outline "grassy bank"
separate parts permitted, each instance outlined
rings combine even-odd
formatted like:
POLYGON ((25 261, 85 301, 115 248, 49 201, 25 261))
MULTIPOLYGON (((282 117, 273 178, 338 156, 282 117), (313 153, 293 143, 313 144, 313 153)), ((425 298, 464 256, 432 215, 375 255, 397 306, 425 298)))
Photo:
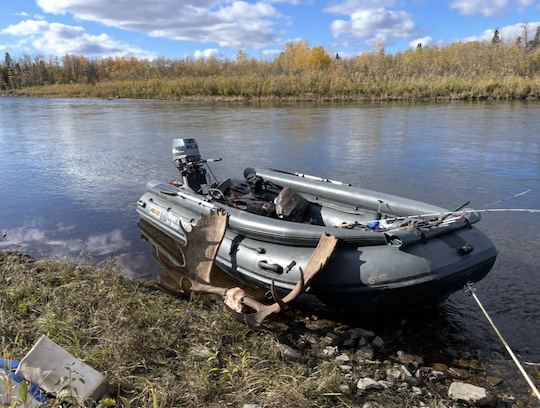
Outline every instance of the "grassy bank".
POLYGON ((172 298, 145 283, 126 281, 112 265, 99 268, 50 260, 35 261, 18 253, 0 253, 0 337, 4 356, 22 357, 42 333, 46 334, 75 355, 105 374, 112 387, 112 396, 123 406, 142 407, 199 406, 236 406, 254 401, 269 406, 321 406, 331 402, 323 393, 336 390, 337 372, 334 362, 287 362, 282 359, 275 335, 267 330, 254 332, 231 318, 218 302, 172 298))
MULTIPOLYGON (((171 297, 158 290, 150 283, 126 280, 112 262, 98 267, 50 259, 36 261, 18 252, 0 252, 0 336, 2 357, 20 359, 43 333, 79 358, 105 374, 110 385, 109 394, 119 407, 241 407, 246 403, 261 407, 361 407, 369 401, 371 407, 465 407, 469 405, 449 399, 449 389, 458 381, 482 386, 489 398, 481 402, 490 406, 506 406, 514 401, 519 406, 536 406, 519 378, 502 380, 495 369, 472 357, 466 347, 436 352, 436 358, 416 354, 421 349, 405 342, 402 328, 377 335, 371 331, 288 311, 265 322, 263 328, 255 331, 236 321, 223 308, 221 300, 206 298, 188 299, 171 297)), ((530 373, 538 380, 540 374, 537 370, 530 373)), ((434 340, 422 338, 422 343, 434 340)))
POLYGON ((260 100, 369 101, 401 100, 405 101, 424 100, 471 100, 494 99, 507 100, 540 98, 540 78, 528 79, 511 75, 500 79, 490 78, 470 79, 455 77, 431 78, 417 78, 375 81, 358 79, 350 81, 331 77, 320 72, 314 72, 310 74, 294 76, 282 75, 267 77, 254 76, 206 77, 185 77, 173 79, 121 80, 104 81, 93 84, 58 84, 23 88, 17 91, 18 95, 72 97, 123 98, 150 99, 185 100, 260 100))

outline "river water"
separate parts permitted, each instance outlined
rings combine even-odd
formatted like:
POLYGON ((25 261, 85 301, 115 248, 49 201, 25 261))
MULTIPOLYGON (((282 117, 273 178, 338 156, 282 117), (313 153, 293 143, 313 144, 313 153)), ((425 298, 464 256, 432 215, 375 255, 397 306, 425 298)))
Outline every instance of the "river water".
MULTIPOLYGON (((153 277, 159 269, 149 244, 141 240, 135 205, 149 179, 168 179, 176 176, 171 157, 171 138, 195 137, 205 158, 224 158, 212 168, 219 175, 240 175, 246 166, 267 167, 296 171, 349 182, 357 186, 396 194, 450 208, 456 207, 468 200, 477 208, 516 193, 532 188, 528 194, 497 206, 540 208, 540 103, 453 103, 435 104, 275 105, 205 104, 156 101, 16 98, 0 98, 0 231, 9 231, 3 246, 15 246, 35 256, 61 256, 97 262, 115 256, 127 275, 137 277, 153 277)), ((479 226, 493 240, 499 251, 498 260, 488 277, 478 284, 478 295, 523 361, 540 362, 540 242, 539 238, 540 217, 528 214, 487 214, 479 226)), ((510 370, 506 356, 472 300, 459 292, 451 297, 428 324, 458 342, 452 346, 469 349, 473 355, 510 370)))

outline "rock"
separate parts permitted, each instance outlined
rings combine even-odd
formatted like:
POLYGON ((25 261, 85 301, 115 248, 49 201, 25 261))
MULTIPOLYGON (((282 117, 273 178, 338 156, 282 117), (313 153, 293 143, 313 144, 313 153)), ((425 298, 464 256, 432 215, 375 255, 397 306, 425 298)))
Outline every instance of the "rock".
POLYGON ((247 403, 243 405, 242 408, 262 408, 262 405, 258 403, 247 403))
POLYGON ((471 375, 467 370, 459 368, 451 367, 448 369, 448 373, 454 378, 461 379, 468 379, 472 376, 471 375))
POLYGON ((413 377, 411 373, 405 366, 406 365, 401 365, 400 368, 400 370, 404 377, 413 377))
POLYGON ((386 376, 389 381, 398 381, 401 377, 401 371, 397 369, 393 368, 389 368, 391 369, 386 370, 386 376))
POLYGON ((322 352, 323 356, 329 357, 333 357, 337 355, 338 353, 338 347, 334 346, 326 346, 323 350, 322 352))
POLYGON ((486 376, 485 379, 488 384, 494 387, 495 387, 502 383, 503 380, 500 378, 492 376, 486 376))
POLYGON ((332 333, 329 332, 325 334, 320 343, 322 345, 326 346, 330 345, 334 345, 336 344, 332 344, 340 337, 332 333))
POLYGON ((393 382, 384 380, 381 380, 377 382, 385 389, 388 389, 392 387, 393 386, 393 382))
POLYGON ((348 348, 352 348, 356 347, 357 340, 355 339, 348 339, 343 342, 343 347, 348 348))
POLYGON ((278 343, 278 347, 280 351, 281 355, 284 360, 301 360, 302 356, 300 352, 289 346, 281 343, 278 343))
POLYGON ((368 345, 368 343, 366 339, 367 338, 362 337, 358 340, 357 347, 364 347, 364 346, 368 345))
POLYGON ((421 365, 423 364, 423 358, 419 356, 411 355, 413 354, 408 354, 400 350, 398 351, 397 352, 397 360, 401 363, 405 365, 412 365, 416 368, 421 365))
POLYGON ((339 362, 348 362, 350 361, 350 357, 347 354, 343 353, 335 358, 336 361, 339 362))
POLYGON ((214 354, 211 349, 204 345, 198 345, 196 346, 195 346, 190 349, 190 353, 194 356, 200 359, 207 359, 214 355, 214 354))
POLYGON ((371 331, 360 328, 356 328, 349 330, 350 339, 351 338, 355 338, 357 339, 362 337, 364 338, 371 339, 375 337, 375 333, 371 331))
POLYGON ((351 389, 349 385, 345 384, 341 384, 339 387, 339 391, 344 394, 349 394, 351 393, 351 389))
POLYGON ((443 372, 443 373, 447 371, 448 371, 448 366, 444 364, 440 363, 435 363, 433 364, 432 365, 432 369, 436 371, 443 372))
POLYGON ((478 403, 483 401, 487 399, 487 393, 485 389, 481 387, 475 386, 471 384, 460 382, 453 382, 450 386, 448 390, 448 396, 454 400, 459 401, 464 401, 470 403, 478 403))
POLYGON ((418 387, 414 386, 413 385, 412 389, 411 389, 414 394, 418 395, 422 395, 423 393, 422 389, 418 387))
POLYGON ((441 372, 442 371, 431 370, 429 374, 428 375, 428 379, 431 381, 437 381, 442 380, 446 377, 445 373, 441 372))
POLYGON ((452 365, 460 368, 469 369, 480 370, 481 368, 480 362, 478 360, 474 360, 456 359, 452 361, 452 365))
POLYGON ((412 386, 416 386, 420 384, 420 382, 417 378, 410 376, 404 376, 403 380, 409 385, 412 386))
POLYGON ((319 319, 317 320, 306 320, 305 323, 306 328, 310 330, 325 330, 332 329, 335 325, 335 323, 329 320, 323 319, 319 319))
POLYGON ((408 390, 409 386, 406 382, 403 382, 399 384, 397 391, 399 392, 403 392, 407 390, 408 390))
POLYGON ((351 370, 352 372, 352 366, 348 365, 340 365, 341 372, 342 371, 346 373, 350 372, 351 370))
POLYGON ((371 344, 375 349, 380 351, 382 350, 384 346, 384 342, 381 337, 377 336, 371 341, 371 344))
POLYGON ((359 391, 365 391, 375 389, 381 389, 384 387, 376 381, 368 377, 364 377, 359 380, 357 384, 357 387, 359 391))
POLYGON ((368 345, 358 349, 356 353, 357 357, 361 360, 372 360, 374 356, 374 351, 372 347, 368 345))

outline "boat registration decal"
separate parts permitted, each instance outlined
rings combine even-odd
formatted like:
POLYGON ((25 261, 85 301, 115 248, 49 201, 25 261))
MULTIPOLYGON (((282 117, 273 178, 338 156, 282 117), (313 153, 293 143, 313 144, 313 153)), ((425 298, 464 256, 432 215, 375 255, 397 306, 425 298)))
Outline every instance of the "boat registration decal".
POLYGON ((149 211, 151 215, 158 219, 160 218, 161 214, 161 210, 159 208, 155 207, 150 207, 149 211))

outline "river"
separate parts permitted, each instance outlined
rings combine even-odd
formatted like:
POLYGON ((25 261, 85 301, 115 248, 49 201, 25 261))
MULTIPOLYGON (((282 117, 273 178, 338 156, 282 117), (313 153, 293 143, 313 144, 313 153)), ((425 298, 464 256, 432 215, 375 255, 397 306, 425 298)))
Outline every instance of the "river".
MULTIPOLYGON (((35 256, 67 256, 74 259, 97 262, 113 256, 128 276, 148 278, 154 276, 160 267, 153 259, 150 245, 140 239, 135 203, 145 190, 146 181, 152 179, 166 180, 176 176, 171 157, 171 138, 195 137, 205 158, 224 158, 212 167, 218 175, 239 175, 248 166, 279 168, 350 182, 354 185, 404 196, 449 208, 457 207, 469 199, 476 208, 530 188, 530 193, 497 205, 521 208, 540 208, 540 102, 407 104, 402 103, 327 105, 306 104, 282 105, 205 104, 162 101, 70 99, 50 99, 7 97, 0 100, 0 232, 9 231, 3 246, 15 246, 35 256)), ((522 360, 540 362, 540 262, 539 217, 533 214, 486 214, 479 226, 492 240, 500 251, 498 259, 489 276, 478 284, 478 295, 522 360)), ((505 370, 514 370, 472 299, 457 292, 424 325, 445 334, 437 336, 436 346, 465 347, 475 356, 505 370)))

